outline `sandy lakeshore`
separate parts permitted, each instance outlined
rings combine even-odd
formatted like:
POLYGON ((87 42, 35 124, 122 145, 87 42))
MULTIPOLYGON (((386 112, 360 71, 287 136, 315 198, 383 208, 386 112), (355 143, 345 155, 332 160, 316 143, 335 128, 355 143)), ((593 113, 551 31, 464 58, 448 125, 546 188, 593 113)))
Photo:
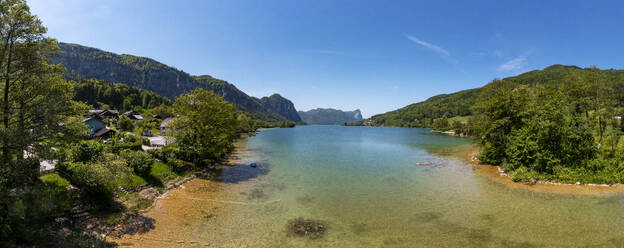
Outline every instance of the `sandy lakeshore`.
MULTIPOLYGON (((226 163, 217 167, 208 178, 195 178, 178 188, 170 190, 161 196, 150 209, 142 213, 146 217, 154 219, 154 229, 144 233, 138 233, 117 238, 112 237, 108 239, 122 247, 212 247, 216 246, 223 247, 225 245, 192 240, 192 234, 197 233, 197 223, 190 223, 194 220, 199 221, 211 220, 216 222, 214 226, 225 226, 218 223, 231 221, 231 218, 221 218, 225 216, 230 216, 228 205, 245 205, 249 203, 237 201, 242 192, 254 192, 251 188, 252 184, 236 183, 240 180, 250 180, 255 177, 254 173, 262 173, 262 168, 248 170, 249 161, 257 161, 256 153, 242 148, 245 138, 237 142, 235 150, 231 153, 226 163)), ((224 230, 202 230, 200 231, 217 233, 224 230)), ((231 247, 241 247, 237 245, 231 247)))

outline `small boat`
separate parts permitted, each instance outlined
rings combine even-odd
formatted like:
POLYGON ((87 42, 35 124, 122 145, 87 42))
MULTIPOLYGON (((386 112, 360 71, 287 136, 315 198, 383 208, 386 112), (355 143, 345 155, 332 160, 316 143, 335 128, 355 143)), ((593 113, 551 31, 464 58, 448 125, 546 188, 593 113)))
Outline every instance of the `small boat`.
POLYGON ((255 167, 258 165, 254 162, 251 162, 250 165, 251 167, 255 167))

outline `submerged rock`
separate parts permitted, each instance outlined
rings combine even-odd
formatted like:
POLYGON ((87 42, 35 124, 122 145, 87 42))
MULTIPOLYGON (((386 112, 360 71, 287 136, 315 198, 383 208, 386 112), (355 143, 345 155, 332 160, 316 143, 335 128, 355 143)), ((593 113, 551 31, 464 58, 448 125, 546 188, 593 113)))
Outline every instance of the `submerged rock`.
POLYGON ((416 165, 433 165, 433 162, 429 161, 426 161, 422 162, 416 162, 416 165))
POLYGON ((299 236, 305 236, 314 239, 322 237, 326 230, 326 226, 323 222, 316 220, 305 219, 301 218, 297 218, 289 222, 288 227, 289 227, 289 231, 299 236))

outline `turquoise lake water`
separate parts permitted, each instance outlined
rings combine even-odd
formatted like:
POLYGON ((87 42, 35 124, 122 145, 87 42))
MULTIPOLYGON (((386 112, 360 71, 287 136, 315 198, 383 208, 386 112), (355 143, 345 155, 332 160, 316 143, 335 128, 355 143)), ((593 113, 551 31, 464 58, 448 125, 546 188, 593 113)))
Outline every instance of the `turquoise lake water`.
POLYGON ((222 170, 216 179, 220 186, 188 186, 186 195, 197 213, 210 212, 209 218, 200 218, 191 213, 182 228, 189 234, 177 239, 191 240, 215 247, 586 247, 624 247, 624 198, 622 194, 605 194, 598 196, 546 193, 511 188, 475 171, 472 165, 450 157, 437 156, 435 151, 471 146, 471 140, 462 138, 433 134, 424 129, 369 127, 315 126, 300 126, 290 129, 275 129, 263 130, 246 141, 239 165, 222 170), (321 238, 312 239, 291 234, 288 229, 288 222, 298 217, 322 221, 329 228, 321 238), (211 199, 218 194, 220 198, 209 204, 201 203, 200 199, 211 199), (260 163, 257 168, 250 168, 247 164, 252 161, 260 163))

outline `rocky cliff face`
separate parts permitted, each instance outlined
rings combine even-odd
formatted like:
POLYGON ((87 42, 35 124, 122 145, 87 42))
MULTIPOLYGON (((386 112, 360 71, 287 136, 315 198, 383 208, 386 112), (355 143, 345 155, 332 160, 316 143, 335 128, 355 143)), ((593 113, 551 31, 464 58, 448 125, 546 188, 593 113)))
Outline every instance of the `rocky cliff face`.
POLYGON ((263 103, 264 108, 271 110, 283 116, 287 119, 291 121, 297 122, 301 122, 302 120, 294 106, 294 104, 289 100, 285 98, 278 94, 274 94, 269 97, 264 97, 259 100, 263 103))
POLYGON ((360 110, 348 111, 344 111, 333 109, 325 109, 320 108, 307 111, 299 111, 299 115, 300 115, 303 121, 309 124, 332 125, 337 124, 350 123, 360 121, 363 119, 360 110))
POLYGON ((351 111, 351 112, 353 115, 353 117, 355 121, 359 121, 363 120, 363 118, 359 109, 358 109, 354 111, 351 111))
POLYGON ((217 79, 207 75, 199 76, 193 76, 185 72, 148 58, 124 54, 121 55, 75 44, 58 43, 63 53, 53 59, 53 63, 62 63, 67 69, 65 75, 68 80, 87 79, 91 78, 111 82, 120 83, 152 91, 171 100, 193 89, 200 88, 213 91, 216 95, 223 96, 225 100, 234 104, 237 110, 243 112, 253 118, 268 121, 300 120, 294 107, 290 101, 278 95, 271 101, 272 96, 266 101, 252 97, 239 90, 233 85, 223 80, 217 79))

